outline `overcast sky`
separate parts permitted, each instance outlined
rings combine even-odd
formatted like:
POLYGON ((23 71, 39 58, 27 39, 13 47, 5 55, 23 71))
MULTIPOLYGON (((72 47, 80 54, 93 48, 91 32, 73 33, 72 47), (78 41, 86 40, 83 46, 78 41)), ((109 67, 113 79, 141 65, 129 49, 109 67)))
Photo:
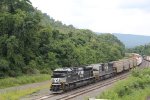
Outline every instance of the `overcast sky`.
POLYGON ((116 33, 133 34, 146 35, 150 35, 150 0, 30 0, 32 3, 34 7, 36 7, 43 12, 46 13, 52 17, 56 20, 62 21, 63 23, 68 25, 71 24, 77 28, 84 28, 89 29, 95 32, 103 32, 116 33))

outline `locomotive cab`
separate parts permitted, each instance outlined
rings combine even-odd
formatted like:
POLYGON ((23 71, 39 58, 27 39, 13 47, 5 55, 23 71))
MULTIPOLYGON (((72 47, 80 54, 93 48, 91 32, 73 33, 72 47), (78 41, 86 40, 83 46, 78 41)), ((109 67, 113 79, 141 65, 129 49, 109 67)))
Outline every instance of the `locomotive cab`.
POLYGON ((64 84, 66 81, 66 77, 69 72, 71 72, 71 69, 67 68, 69 69, 57 69, 53 71, 52 80, 51 78, 52 85, 51 83, 50 91, 52 91, 54 93, 59 93, 63 92, 63 88, 64 84))

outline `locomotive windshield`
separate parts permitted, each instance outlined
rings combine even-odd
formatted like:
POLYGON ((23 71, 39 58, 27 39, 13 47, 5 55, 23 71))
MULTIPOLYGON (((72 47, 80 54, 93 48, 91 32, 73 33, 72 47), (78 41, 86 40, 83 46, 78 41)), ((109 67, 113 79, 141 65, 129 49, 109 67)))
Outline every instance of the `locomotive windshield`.
POLYGON ((66 76, 67 72, 68 71, 54 71, 52 77, 53 78, 62 78, 66 76))

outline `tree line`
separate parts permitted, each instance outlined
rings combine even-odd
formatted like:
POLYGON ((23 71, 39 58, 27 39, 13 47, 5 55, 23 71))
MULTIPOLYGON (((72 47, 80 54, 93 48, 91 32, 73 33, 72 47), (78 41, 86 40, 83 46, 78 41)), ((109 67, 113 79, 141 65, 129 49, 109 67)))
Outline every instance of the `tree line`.
POLYGON ((95 63, 106 62, 116 60, 122 58, 124 55, 125 48, 124 44, 119 41, 114 35, 108 33, 106 34, 99 34, 101 35, 96 34, 90 30, 84 29, 77 29, 72 25, 66 25, 59 21, 56 21, 52 18, 46 14, 35 8, 34 8, 29 0, 1 0, 0 3, 0 77, 14 76, 13 77, 25 74, 48 73, 52 70, 58 67, 72 67, 95 63))
POLYGON ((138 53, 138 54, 142 55, 146 55, 150 56, 150 43, 148 44, 143 45, 139 46, 135 46, 137 47, 127 49, 126 51, 131 53, 132 52, 138 53))

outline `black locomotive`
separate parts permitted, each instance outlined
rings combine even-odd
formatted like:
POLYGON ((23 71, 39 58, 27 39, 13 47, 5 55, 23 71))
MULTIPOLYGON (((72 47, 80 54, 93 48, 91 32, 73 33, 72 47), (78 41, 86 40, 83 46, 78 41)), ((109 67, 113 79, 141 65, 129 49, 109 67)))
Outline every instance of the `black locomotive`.
POLYGON ((82 85, 90 83, 90 80, 94 79, 93 78, 93 68, 91 67, 76 67, 72 68, 60 68, 53 71, 52 82, 51 88, 50 90, 54 93, 59 93, 72 89, 76 87, 82 86, 82 85))

